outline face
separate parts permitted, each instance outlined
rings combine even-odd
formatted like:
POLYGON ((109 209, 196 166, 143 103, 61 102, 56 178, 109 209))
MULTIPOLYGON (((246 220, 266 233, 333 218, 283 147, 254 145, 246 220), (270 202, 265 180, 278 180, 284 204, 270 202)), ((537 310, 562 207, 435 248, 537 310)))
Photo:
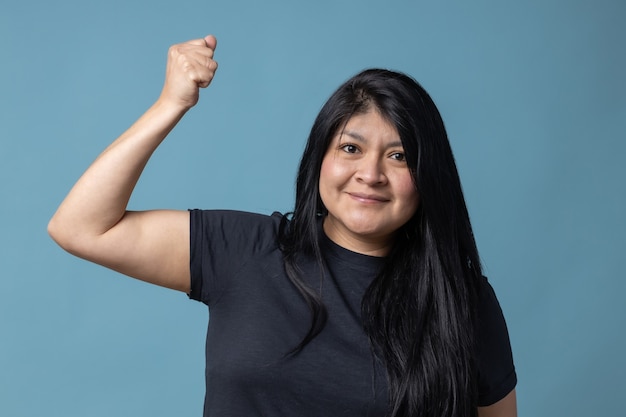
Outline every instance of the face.
POLYGON ((322 162, 319 184, 319 190, 322 201, 328 212, 324 222, 324 229, 328 237, 339 245, 356 252, 377 256, 385 256, 393 243, 395 232, 411 218, 417 209, 419 202, 419 198, 407 166, 400 137, 395 127, 382 117, 376 109, 365 113, 356 115, 349 119, 344 129, 339 131, 332 140, 322 162))

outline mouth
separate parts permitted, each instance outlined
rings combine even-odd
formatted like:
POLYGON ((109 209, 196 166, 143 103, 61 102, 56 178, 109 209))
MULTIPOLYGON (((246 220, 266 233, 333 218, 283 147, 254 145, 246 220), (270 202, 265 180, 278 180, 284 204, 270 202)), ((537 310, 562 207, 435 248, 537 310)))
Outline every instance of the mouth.
POLYGON ((347 193, 351 198, 360 202, 368 204, 383 203, 390 201, 390 199, 385 196, 377 194, 360 193, 354 192, 349 192, 347 193))

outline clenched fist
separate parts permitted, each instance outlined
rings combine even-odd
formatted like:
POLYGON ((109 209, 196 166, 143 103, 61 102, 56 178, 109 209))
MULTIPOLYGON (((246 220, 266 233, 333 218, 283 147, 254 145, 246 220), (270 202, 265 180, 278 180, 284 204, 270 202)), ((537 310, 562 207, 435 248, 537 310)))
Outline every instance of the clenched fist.
POLYGON ((187 109, 191 108, 197 103, 199 96, 199 88, 205 88, 209 85, 213 78, 218 66, 217 62, 213 59, 217 41, 214 36, 210 35, 202 39, 197 39, 171 46, 169 50, 165 83, 159 100, 187 109))

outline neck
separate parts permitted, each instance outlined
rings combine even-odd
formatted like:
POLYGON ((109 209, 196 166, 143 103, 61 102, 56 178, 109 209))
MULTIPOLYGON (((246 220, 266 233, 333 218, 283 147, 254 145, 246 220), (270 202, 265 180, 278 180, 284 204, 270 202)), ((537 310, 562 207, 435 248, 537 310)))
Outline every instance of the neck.
POLYGON ((393 245, 394 241, 393 236, 383 237, 379 236, 361 235, 345 231, 337 227, 326 217, 323 224, 324 231, 327 237, 336 244, 350 251, 370 256, 383 257, 388 255, 393 245))

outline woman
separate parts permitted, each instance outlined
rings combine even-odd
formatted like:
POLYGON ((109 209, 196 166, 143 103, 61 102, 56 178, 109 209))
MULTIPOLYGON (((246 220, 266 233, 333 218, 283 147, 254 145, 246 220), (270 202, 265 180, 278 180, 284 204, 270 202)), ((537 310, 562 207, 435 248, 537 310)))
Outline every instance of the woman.
POLYGON ((209 305, 211 315, 207 338, 207 355, 205 416, 472 416, 516 416, 515 391, 516 378, 506 328, 494 293, 481 274, 480 264, 452 153, 439 113, 427 93, 413 80, 402 74, 381 70, 366 70, 345 83, 330 97, 315 121, 299 168, 295 211, 290 218, 276 213, 271 216, 227 211, 126 211, 127 202, 143 169, 155 149, 187 111, 198 102, 199 89, 210 85, 218 65, 213 59, 217 39, 211 36, 170 47, 165 84, 158 100, 130 129, 108 147, 80 178, 49 223, 49 233, 66 251, 144 281, 182 291, 209 305))

